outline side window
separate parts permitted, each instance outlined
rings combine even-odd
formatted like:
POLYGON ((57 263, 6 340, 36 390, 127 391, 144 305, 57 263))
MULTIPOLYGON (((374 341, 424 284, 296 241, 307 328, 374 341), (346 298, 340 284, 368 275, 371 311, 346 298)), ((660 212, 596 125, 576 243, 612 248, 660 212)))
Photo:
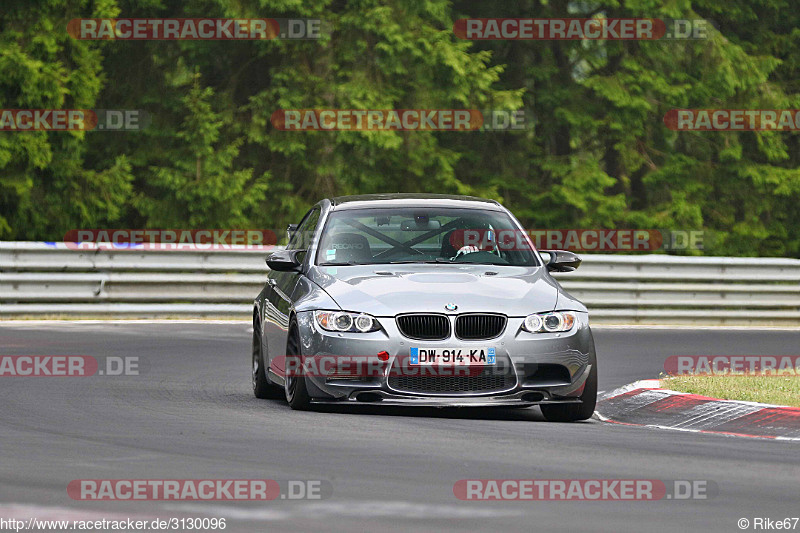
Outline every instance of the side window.
POLYGON ((288 244, 286 250, 307 250, 312 240, 321 215, 320 208, 313 208, 303 219, 288 244))

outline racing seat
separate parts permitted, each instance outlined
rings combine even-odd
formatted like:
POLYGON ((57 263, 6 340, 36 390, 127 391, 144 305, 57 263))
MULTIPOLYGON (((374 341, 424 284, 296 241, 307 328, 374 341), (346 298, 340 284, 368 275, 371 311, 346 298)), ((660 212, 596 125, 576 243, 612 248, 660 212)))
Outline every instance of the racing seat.
POLYGON ((355 233, 338 233, 332 235, 324 240, 320 246, 322 261, 341 262, 370 263, 373 258, 369 242, 365 236, 355 233))

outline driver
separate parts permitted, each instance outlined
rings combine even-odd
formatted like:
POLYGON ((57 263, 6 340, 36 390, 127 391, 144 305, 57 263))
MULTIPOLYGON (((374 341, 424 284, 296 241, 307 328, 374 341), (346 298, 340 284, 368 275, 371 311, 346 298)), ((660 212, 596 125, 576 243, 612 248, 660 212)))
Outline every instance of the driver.
POLYGON ((484 251, 500 256, 493 227, 488 224, 472 224, 473 229, 461 229, 450 231, 446 236, 442 244, 442 257, 453 261, 463 255, 484 251))

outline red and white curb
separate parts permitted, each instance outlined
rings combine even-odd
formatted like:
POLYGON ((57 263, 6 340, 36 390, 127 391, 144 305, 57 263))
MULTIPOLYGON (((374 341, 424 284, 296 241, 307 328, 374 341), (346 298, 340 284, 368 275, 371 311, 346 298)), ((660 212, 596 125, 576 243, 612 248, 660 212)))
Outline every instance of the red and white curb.
POLYGON ((620 424, 681 431, 778 440, 800 441, 800 408, 796 408, 740 401, 723 400, 660 388, 660 380, 646 380, 633 383, 607 394, 598 403, 595 414, 602 421, 620 424))

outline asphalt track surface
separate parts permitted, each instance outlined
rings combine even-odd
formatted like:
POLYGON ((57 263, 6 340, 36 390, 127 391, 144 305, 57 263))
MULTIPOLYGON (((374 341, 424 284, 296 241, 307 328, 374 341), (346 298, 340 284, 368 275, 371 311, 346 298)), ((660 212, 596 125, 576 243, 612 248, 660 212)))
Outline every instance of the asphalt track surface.
MULTIPOLYGON (((0 517, 23 508, 32 516, 71 513, 72 518, 182 516, 227 518, 227 531, 737 531, 737 519, 760 517, 775 519, 800 516, 800 444, 659 430, 590 421, 572 424, 546 423, 537 409, 392 409, 363 406, 326 408, 321 412, 294 412, 282 401, 256 400, 250 391, 250 330, 247 324, 132 324, 40 323, 24 325, 0 324, 0 355, 43 355, 140 356, 144 372, 140 376, 72 378, 0 377, 0 517), (72 479, 226 479, 327 480, 333 493, 325 500, 250 502, 90 502, 70 500, 65 488, 72 479), (720 494, 709 500, 632 502, 459 501, 453 494, 453 484, 460 479, 597 479, 706 479, 716 483, 720 494)), ((601 391, 658 375, 669 355, 796 355, 800 331, 596 329, 601 391)))

